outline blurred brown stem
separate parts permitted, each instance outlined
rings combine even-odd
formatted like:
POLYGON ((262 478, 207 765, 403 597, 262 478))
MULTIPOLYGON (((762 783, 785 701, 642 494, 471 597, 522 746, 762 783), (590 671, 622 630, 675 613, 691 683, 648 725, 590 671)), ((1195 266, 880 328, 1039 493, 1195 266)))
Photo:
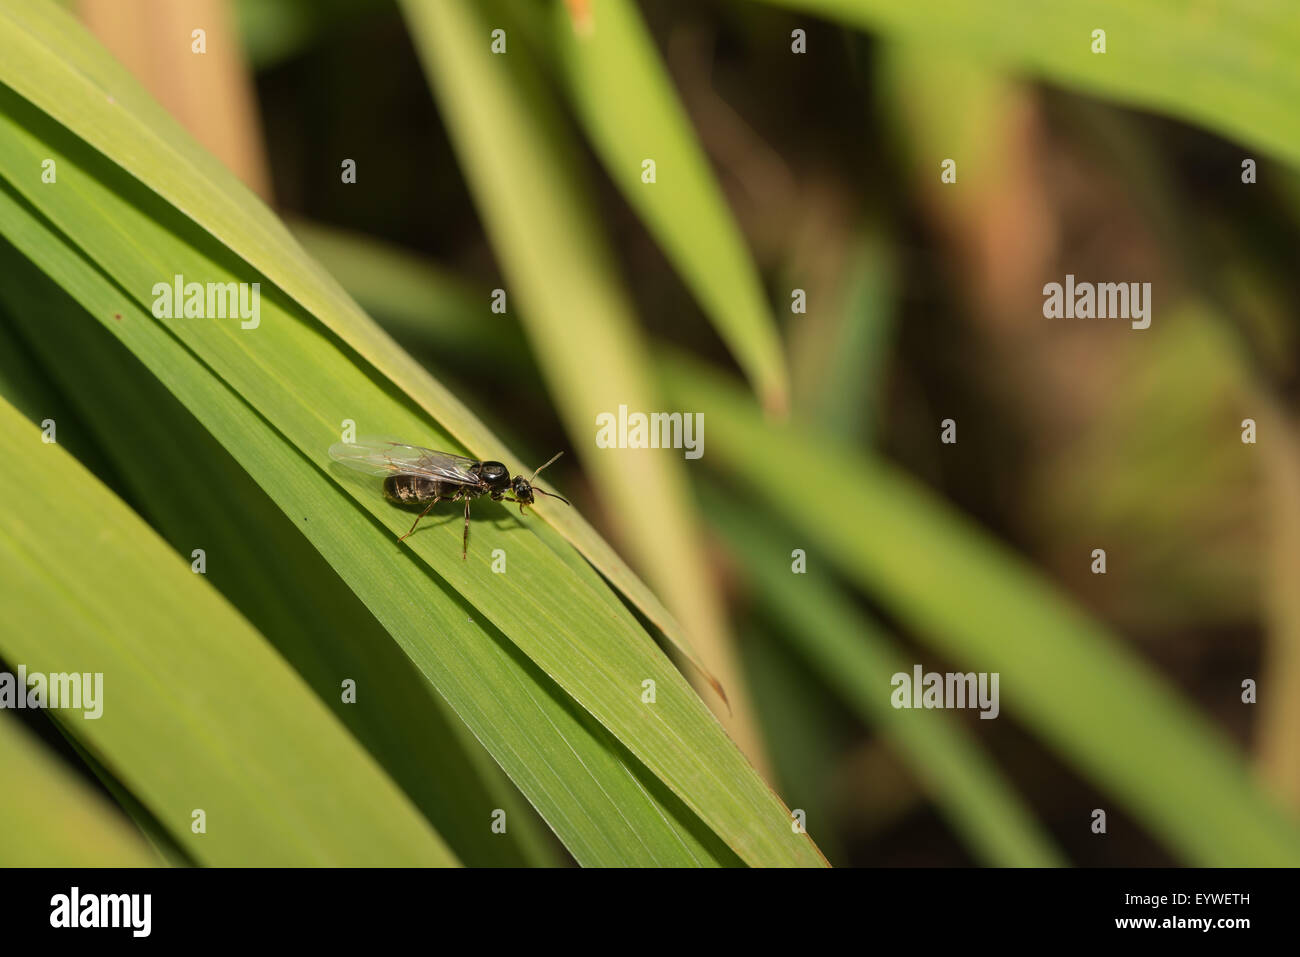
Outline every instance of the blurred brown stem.
POLYGON ((262 137, 253 82, 244 57, 230 0, 188 0, 184 4, 169 0, 78 0, 77 10, 84 24, 100 41, 188 131, 266 202, 271 202, 271 184, 262 137), (193 31, 203 29, 206 53, 194 52, 193 31))

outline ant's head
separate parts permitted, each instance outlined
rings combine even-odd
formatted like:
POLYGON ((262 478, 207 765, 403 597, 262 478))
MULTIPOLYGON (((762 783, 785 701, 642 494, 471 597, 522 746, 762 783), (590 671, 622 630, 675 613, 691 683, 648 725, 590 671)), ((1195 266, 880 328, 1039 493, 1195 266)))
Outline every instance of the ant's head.
POLYGON ((516 475, 512 482, 512 487, 514 495, 521 505, 530 505, 534 504, 534 491, 529 480, 521 475, 516 475))
POLYGON ((512 481, 512 487, 515 497, 520 504, 521 513, 525 506, 534 504, 534 493, 556 498, 568 505, 570 504, 567 499, 557 494, 547 492, 539 488, 534 488, 532 482, 540 471, 554 462, 563 453, 558 453, 542 466, 535 470, 529 478, 519 475, 515 476, 512 481))

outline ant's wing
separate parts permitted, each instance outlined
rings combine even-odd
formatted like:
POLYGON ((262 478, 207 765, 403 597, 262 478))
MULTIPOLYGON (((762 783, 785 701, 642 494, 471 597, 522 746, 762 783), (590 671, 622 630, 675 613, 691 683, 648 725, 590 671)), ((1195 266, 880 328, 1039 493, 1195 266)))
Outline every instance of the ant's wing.
POLYGON ((480 464, 476 460, 453 454, 381 439, 362 439, 351 443, 336 443, 329 448, 330 457, 344 466, 374 475, 409 474, 465 485, 480 485, 482 480, 472 469, 480 464))

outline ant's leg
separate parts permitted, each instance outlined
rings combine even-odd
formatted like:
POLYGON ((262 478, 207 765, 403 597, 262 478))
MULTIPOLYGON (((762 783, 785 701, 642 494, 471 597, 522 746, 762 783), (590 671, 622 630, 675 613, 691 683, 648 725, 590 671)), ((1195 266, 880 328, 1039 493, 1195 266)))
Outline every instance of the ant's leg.
POLYGON ((470 499, 466 498, 465 502, 464 517, 464 525, 463 542, 462 559, 466 561, 467 555, 467 547, 470 519, 470 499))
MULTIPOLYGON (((514 503, 520 502, 520 500, 516 498, 508 496, 503 496, 498 500, 514 503)), ((520 510, 521 516, 524 512, 525 504, 521 504, 520 510)))
POLYGON ((436 496, 429 504, 417 517, 408 531, 398 539, 399 542, 410 536, 414 531, 419 522, 433 507, 439 500, 436 496))

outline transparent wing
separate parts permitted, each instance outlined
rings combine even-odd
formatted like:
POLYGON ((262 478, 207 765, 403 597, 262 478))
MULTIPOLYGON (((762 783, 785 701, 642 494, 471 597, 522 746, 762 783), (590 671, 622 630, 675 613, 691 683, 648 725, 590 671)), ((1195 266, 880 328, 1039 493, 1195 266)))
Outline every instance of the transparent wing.
POLYGON ((466 485, 479 485, 482 481, 471 469, 479 464, 476 460, 453 454, 381 439, 361 439, 351 443, 336 443, 328 450, 332 459, 347 467, 373 475, 410 474, 466 485))

